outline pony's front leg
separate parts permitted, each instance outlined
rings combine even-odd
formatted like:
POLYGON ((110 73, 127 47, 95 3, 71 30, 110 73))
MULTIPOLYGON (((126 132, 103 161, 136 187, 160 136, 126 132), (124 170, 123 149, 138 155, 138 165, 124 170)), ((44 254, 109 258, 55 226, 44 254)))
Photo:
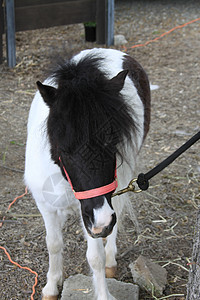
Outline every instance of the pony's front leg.
POLYGON ((112 233, 107 237, 106 242, 105 250, 106 254, 106 267, 105 265, 106 277, 108 278, 112 278, 116 276, 117 268, 117 263, 115 257, 116 257, 117 249, 116 245, 117 229, 117 224, 116 224, 113 229, 112 233))
POLYGON ((57 212, 50 212, 44 211, 46 212, 40 210, 42 213, 45 224, 46 230, 46 242, 49 254, 49 269, 47 275, 47 282, 45 286, 42 291, 42 300, 56 300, 59 293, 58 289, 58 285, 63 285, 63 259, 62 255, 63 249, 63 245, 62 228, 64 221, 62 216, 58 216, 57 212))
POLYGON ((97 300, 116 300, 109 292, 107 286, 105 275, 105 267, 106 257, 102 239, 100 238, 95 239, 86 234, 87 236, 88 247, 87 252, 87 259, 90 266, 93 272, 93 280, 95 288, 95 292, 97 297, 97 300))

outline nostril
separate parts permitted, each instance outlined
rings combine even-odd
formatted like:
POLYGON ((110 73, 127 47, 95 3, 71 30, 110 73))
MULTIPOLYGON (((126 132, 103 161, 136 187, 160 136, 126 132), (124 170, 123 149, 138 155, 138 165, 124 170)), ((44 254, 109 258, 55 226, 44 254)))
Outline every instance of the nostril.
POLYGON ((110 234, 112 232, 113 228, 116 223, 117 217, 116 219, 116 215, 114 212, 112 215, 112 219, 109 225, 108 227, 107 225, 107 230, 109 233, 107 234, 110 234))
POLYGON ((113 228, 113 227, 116 223, 117 217, 116 219, 116 214, 114 213, 113 212, 111 221, 109 225, 110 226, 113 228))

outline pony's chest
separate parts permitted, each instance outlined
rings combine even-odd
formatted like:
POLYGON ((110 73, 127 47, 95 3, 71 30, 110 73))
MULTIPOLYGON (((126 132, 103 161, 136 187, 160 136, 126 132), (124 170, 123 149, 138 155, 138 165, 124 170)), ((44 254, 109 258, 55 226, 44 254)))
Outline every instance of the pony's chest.
POLYGON ((76 200, 69 184, 64 178, 59 171, 48 176, 45 180, 43 185, 42 190, 43 201, 50 206, 56 209, 67 209, 74 208, 76 209, 79 203, 77 199, 76 200))

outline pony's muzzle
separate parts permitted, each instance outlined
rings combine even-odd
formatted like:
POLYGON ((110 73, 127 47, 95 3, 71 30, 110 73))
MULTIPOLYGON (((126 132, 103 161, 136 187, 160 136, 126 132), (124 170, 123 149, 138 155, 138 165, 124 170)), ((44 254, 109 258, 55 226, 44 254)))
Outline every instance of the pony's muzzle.
POLYGON ((94 238, 105 238, 110 234, 112 233, 113 228, 116 223, 116 215, 114 212, 111 217, 111 221, 109 225, 108 226, 100 227, 94 227, 94 225, 90 231, 90 235, 94 238))

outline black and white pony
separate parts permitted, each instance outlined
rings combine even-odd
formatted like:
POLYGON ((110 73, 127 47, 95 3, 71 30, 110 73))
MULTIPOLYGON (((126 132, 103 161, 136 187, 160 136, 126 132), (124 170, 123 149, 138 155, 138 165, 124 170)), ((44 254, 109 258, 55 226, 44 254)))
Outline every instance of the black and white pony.
POLYGON ((139 64, 131 57, 119 51, 110 49, 93 49, 82 51, 70 60, 60 64, 50 77, 43 83, 37 82, 38 89, 31 106, 28 123, 28 135, 26 151, 25 181, 31 192, 43 217, 46 229, 46 241, 49 254, 49 270, 47 276, 47 283, 42 291, 43 299, 57 299, 58 287, 63 281, 63 261, 62 257, 63 247, 62 229, 69 213, 80 212, 84 232, 87 239, 87 259, 92 271, 97 300, 111 300, 115 299, 109 292, 106 284, 105 275, 112 276, 116 268, 116 244, 117 226, 116 221, 122 211, 126 196, 114 197, 111 202, 112 193, 117 189, 125 187, 133 176, 134 162, 149 129, 150 115, 150 90, 147 75, 139 64), (102 238, 107 238, 105 248, 102 238), (118 178, 118 188, 116 178, 118 178))

